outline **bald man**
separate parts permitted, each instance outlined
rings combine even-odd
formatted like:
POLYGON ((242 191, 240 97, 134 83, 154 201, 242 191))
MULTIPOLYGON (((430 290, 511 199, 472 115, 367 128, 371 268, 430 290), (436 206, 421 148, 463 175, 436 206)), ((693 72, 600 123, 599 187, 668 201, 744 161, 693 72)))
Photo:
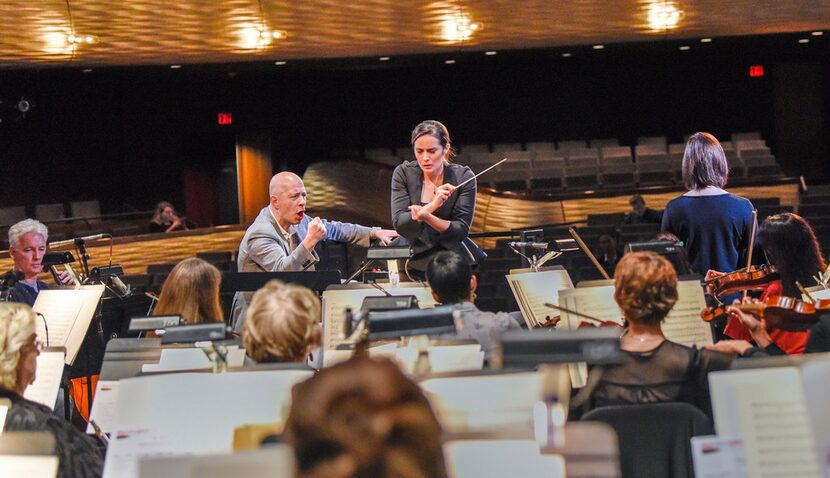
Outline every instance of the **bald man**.
MULTIPOLYGON (((387 244, 398 235, 395 231, 311 218, 305 214, 306 200, 307 195, 302 179, 294 173, 282 172, 274 175, 269 184, 270 204, 262 210, 247 230, 240 244, 238 255, 238 271, 243 272, 311 271, 320 258, 313 249, 320 241, 325 239, 356 244, 368 247, 372 239, 378 239, 387 244)), ((238 293, 233 300, 232 321, 234 330, 240 331, 245 310, 252 294, 248 293, 238 293)))

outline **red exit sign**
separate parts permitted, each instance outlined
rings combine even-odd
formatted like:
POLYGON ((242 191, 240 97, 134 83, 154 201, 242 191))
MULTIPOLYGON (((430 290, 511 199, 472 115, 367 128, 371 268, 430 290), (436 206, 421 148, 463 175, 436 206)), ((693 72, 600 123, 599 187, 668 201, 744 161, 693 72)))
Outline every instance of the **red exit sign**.
POLYGON ((232 114, 230 113, 218 113, 217 121, 218 125, 231 125, 233 122, 232 114))
POLYGON ((749 67, 749 76, 753 78, 762 77, 764 76, 764 69, 763 65, 753 65, 749 67))

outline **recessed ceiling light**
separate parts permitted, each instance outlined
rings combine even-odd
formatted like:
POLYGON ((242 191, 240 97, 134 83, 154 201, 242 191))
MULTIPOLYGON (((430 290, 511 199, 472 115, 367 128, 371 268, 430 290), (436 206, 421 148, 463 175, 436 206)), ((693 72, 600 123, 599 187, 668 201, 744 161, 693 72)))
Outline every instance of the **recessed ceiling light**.
POLYGON ((712 38, 703 38, 699 41, 702 43, 710 43, 712 42, 712 38))
POLYGON ((176 64, 172 65, 170 65, 170 68, 173 69, 178 69, 182 68, 182 65, 176 64))
POLYGON ((684 45, 679 47, 679 50, 683 51, 687 51, 691 49, 691 47, 687 45, 684 45))
POLYGON ((599 50, 604 49, 604 45, 600 44, 596 45, 593 45, 592 49, 593 48, 595 50, 599 50))
POLYGON ((570 57, 573 55, 569 52, 566 52, 561 54, 562 57, 570 57))
POLYGON ((386 56, 381 56, 383 57, 379 57, 379 61, 389 61, 390 59, 390 57, 386 56))
POLYGON ((821 36, 825 33, 822 31, 815 31, 810 34, 813 36, 821 36))
POLYGON ((449 59, 444 61, 445 64, 455 64, 457 60, 449 59))
POLYGON ((671 2, 660 1, 652 3, 648 8, 647 21, 650 28, 655 32, 660 32, 676 28, 684 14, 684 12, 671 2))
POLYGON ((493 56, 497 55, 497 51, 488 51, 484 53, 486 54, 484 55, 489 56, 493 56))
POLYGON ((809 43, 811 41, 807 38, 803 38, 798 40, 798 43, 803 44, 809 43))
POLYGON ((288 63, 285 61, 277 61, 276 60, 275 65, 280 66, 285 65, 288 63))
POLYGON ((447 14, 439 21, 440 36, 443 41, 450 43, 457 43, 466 41, 471 39, 474 33, 484 28, 480 22, 474 22, 467 14, 447 14))

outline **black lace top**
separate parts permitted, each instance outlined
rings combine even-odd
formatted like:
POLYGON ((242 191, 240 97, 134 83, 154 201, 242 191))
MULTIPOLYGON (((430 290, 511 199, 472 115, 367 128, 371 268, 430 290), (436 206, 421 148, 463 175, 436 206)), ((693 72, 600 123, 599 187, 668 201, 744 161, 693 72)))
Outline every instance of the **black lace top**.
POLYGON ((710 414, 711 407, 709 398, 707 374, 711 371, 728 369, 733 361, 733 356, 717 352, 689 347, 666 340, 652 350, 644 352, 623 351, 622 364, 606 366, 591 395, 592 407, 615 405, 653 403, 660 402, 687 402, 710 414))
POLYGON ((0 389, 0 398, 8 398, 13 403, 7 413, 4 431, 48 431, 55 437, 57 455, 59 459, 58 478, 94 478, 102 476, 103 466, 103 451, 98 447, 96 439, 85 435, 68 422, 52 413, 50 409, 40 404, 28 400, 8 390, 0 389))

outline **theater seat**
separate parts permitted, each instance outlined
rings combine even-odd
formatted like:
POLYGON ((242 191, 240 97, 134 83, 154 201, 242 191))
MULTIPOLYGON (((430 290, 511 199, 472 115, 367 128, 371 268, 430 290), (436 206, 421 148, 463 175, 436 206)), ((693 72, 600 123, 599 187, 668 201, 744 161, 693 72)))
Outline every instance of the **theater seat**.
POLYGON ((658 478, 682 478, 694 476, 690 442, 691 437, 714 434, 711 422, 702 411, 687 403, 658 403, 654 404, 614 406, 598 408, 587 413, 582 417, 582 421, 599 421, 610 425, 618 433, 620 448, 620 464, 623 478, 645 477, 658 478))

